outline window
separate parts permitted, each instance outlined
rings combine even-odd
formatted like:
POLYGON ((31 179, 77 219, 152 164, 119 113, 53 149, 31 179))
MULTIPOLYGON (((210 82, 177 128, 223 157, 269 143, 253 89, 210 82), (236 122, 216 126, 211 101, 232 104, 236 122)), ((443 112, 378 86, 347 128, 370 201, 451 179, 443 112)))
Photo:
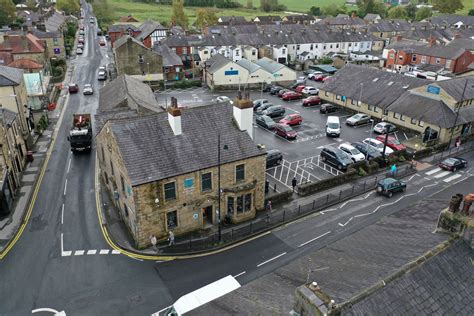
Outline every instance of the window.
POLYGON ((411 60, 413 61, 411 62, 416 62, 417 55, 415 54, 413 54, 411 60))
POLYGON ((339 44, 336 44, 336 48, 339 48, 339 44))
POLYGON ((107 172, 104 171, 104 174, 106 185, 110 184, 109 183, 109 181, 107 172))
POLYGON ((250 211, 251 210, 252 202, 252 196, 249 192, 249 194, 244 195, 244 212, 250 211))
POLYGON ((356 103, 354 99, 351 99, 351 105, 355 105, 356 103))
POLYGON ((299 50, 300 49, 300 45, 298 44, 296 49, 299 50))
POLYGON ((310 45, 310 50, 313 50, 313 44, 310 45))
POLYGON ((418 124, 421 128, 422 127, 424 126, 424 122, 420 120, 418 124))
POLYGON ((384 37, 382 32, 381 34, 380 32, 380 37, 383 38, 384 37))
POLYGON ((446 60, 445 67, 446 69, 450 69, 451 64, 451 60, 447 59, 449 60, 446 60))
POLYGON ((169 229, 173 229, 177 227, 178 227, 177 218, 177 211, 171 211, 166 214, 167 220, 167 228, 169 229))
POLYGON ((176 198, 176 193, 175 182, 172 182, 164 184, 164 189, 165 201, 177 199, 176 198))
POLYGON ((400 114, 400 119, 401 121, 405 121, 405 118, 403 114, 400 114))
POLYGON ((235 53, 236 56, 239 56, 239 50, 236 50, 235 53))
POLYGON ((402 61, 403 61, 404 58, 403 55, 399 55, 399 60, 402 61))
POLYGON ((400 114, 399 113, 395 113, 394 111, 393 117, 397 119, 400 119, 400 114))
POLYGON ((122 192, 126 193, 125 192, 125 184, 124 179, 122 175, 120 175, 121 182, 121 186, 122 192))
POLYGON ((282 49, 282 54, 286 54, 286 49, 282 49))
POLYGON ((392 53, 389 54, 389 59, 394 59, 395 57, 396 56, 392 53))
POLYGON ((236 181, 243 181, 245 178, 245 165, 243 164, 236 166, 236 181))
POLYGON ((59 42, 57 38, 53 38, 53 44, 54 46, 58 46, 59 44, 59 42))
POLYGON ((256 56, 256 51, 254 50, 252 50, 252 56, 256 56))
POLYGON ((227 202, 227 209, 228 213, 233 213, 234 211, 234 197, 228 197, 227 202))
POLYGON ((325 91, 325 96, 329 96, 329 95, 328 91, 325 91))
POLYGON ((242 213, 243 211, 243 196, 238 196, 237 199, 237 213, 242 213))
POLYGON ((368 106, 368 110, 371 111, 373 110, 373 106, 369 105, 368 106))
POLYGON ((378 107, 376 106, 375 105, 373 111, 376 113, 378 113, 378 107))
POLYGON ((426 63, 427 61, 427 60, 426 56, 422 56, 421 59, 421 63, 426 63))
POLYGON ((340 96, 338 95, 336 95, 336 100, 340 100, 340 96))
POLYGON ((105 147, 101 146, 102 160, 105 161, 105 153, 104 148, 105 147))
POLYGON ((327 46, 325 45, 324 45, 323 48, 325 51, 327 46))
POLYGON ((417 120, 413 118, 411 120, 411 124, 416 125, 417 124, 417 120))
POLYGON ((436 58, 435 62, 437 63, 435 64, 440 64, 441 60, 440 58, 436 58))
POLYGON ((173 52, 176 52, 176 48, 174 47, 171 48, 173 52))
POLYGON ((138 63, 144 63, 144 59, 143 55, 138 55, 138 63))
POLYGON ((183 47, 182 50, 182 52, 183 54, 187 54, 187 47, 183 47))
POLYGON ((212 190, 212 173, 209 172, 201 175, 201 181, 202 191, 205 191, 212 190))
POLYGON ((330 43, 330 49, 334 48, 333 47, 332 43, 331 45, 330 43))
POLYGON ((202 53, 206 55, 209 54, 208 50, 206 50, 202 53))
POLYGON ((388 112, 389 114, 388 110, 383 110, 383 115, 388 116, 388 112))
POLYGON ((352 47, 352 43, 348 43, 348 47, 352 47))

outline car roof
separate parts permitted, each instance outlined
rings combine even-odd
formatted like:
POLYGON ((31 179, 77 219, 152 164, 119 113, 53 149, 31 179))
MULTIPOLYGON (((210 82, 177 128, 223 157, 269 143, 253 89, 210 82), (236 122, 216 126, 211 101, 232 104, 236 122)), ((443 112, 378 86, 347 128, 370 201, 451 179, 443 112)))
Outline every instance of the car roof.
POLYGON ((403 181, 392 178, 387 178, 380 180, 379 183, 386 184, 390 184, 396 182, 401 182, 403 181))
POLYGON ((280 150, 276 149, 271 149, 267 151, 267 154, 281 154, 280 150))
POLYGON ((346 143, 342 144, 340 144, 339 147, 344 147, 348 149, 356 149, 353 145, 346 143))

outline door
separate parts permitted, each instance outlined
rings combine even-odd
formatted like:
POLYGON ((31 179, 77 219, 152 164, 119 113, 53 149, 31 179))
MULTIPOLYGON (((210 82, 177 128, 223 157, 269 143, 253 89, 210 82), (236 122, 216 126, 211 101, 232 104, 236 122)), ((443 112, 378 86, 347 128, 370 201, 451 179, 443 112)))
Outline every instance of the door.
POLYGON ((212 224, 213 222, 212 217, 213 213, 213 209, 212 205, 211 205, 204 208, 203 209, 203 224, 212 224))

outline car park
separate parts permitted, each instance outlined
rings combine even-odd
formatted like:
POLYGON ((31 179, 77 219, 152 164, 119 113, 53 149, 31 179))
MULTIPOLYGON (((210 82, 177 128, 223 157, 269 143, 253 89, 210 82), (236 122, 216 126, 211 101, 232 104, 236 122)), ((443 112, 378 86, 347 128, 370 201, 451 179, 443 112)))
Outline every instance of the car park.
POLYGON ((261 113, 264 115, 266 115, 272 118, 283 116, 285 113, 285 108, 284 108, 280 105, 275 105, 269 107, 261 113))
POLYGON ((371 147, 364 143, 360 142, 354 142, 350 144, 355 147, 357 149, 362 153, 363 153, 365 157, 369 160, 381 157, 382 156, 380 152, 371 147))
POLYGON ((275 149, 267 150, 266 165, 267 168, 275 166, 280 165, 283 160, 283 158, 282 154, 279 150, 275 149))
POLYGON ((292 90, 286 89, 281 89, 280 91, 279 89, 278 95, 277 93, 278 97, 282 98, 283 94, 287 93, 285 92, 289 92, 292 90))
POLYGON ((318 96, 310 96, 304 99, 303 98, 302 106, 304 107, 309 106, 318 105, 322 104, 322 101, 320 97, 318 96))
POLYGON ((256 114, 258 115, 262 115, 263 111, 264 111, 270 107, 274 105, 271 103, 265 103, 263 104, 257 108, 256 114))
POLYGON ((337 169, 342 170, 347 170, 347 169, 353 162, 345 152, 340 149, 331 146, 327 146, 322 149, 322 150, 320 154, 321 160, 335 166, 337 169))
POLYGON ((347 119, 346 120, 346 124, 352 126, 354 126, 366 124, 370 122, 371 121, 371 117, 370 116, 366 114, 359 113, 357 114, 356 114, 347 119))
POLYGON ((77 48, 76 50, 76 54, 79 55, 83 54, 83 49, 81 48, 77 48))
POLYGON ((94 93, 93 88, 91 84, 85 84, 83 90, 83 94, 86 95, 92 95, 94 93))
POLYGON ((79 92, 79 87, 78 85, 74 83, 70 83, 68 86, 68 90, 70 94, 79 92))
POLYGON ((303 85, 298 85, 294 90, 299 93, 302 93, 303 89, 307 86, 303 85))
POLYGON ((386 122, 381 122, 377 124, 374 127, 373 131, 376 133, 381 134, 392 133, 396 131, 397 130, 396 126, 390 123, 386 122))
POLYGON ((276 123, 268 116, 264 115, 260 115, 256 117, 256 124, 264 128, 272 131, 276 123))
POLYGON ((326 136, 338 137, 340 136, 341 128, 340 124, 339 117, 335 116, 329 116, 327 117, 326 128, 326 136))
POLYGON ((338 146, 338 148, 345 152, 353 161, 354 162, 362 161, 365 160, 365 155, 353 146, 349 144, 345 143, 347 144, 342 144, 338 146))
POLYGON ((107 75, 105 71, 101 70, 100 70, 98 74, 98 80, 101 80, 102 81, 107 79, 107 75))
MULTIPOLYGON (((381 153, 383 153, 384 145, 385 144, 376 139, 372 138, 367 138, 363 140, 363 142, 381 153)), ((385 154, 387 154, 388 155, 393 153, 393 151, 390 147, 386 146, 385 147, 385 154)))
POLYGON ((308 76, 314 73, 315 73, 319 72, 314 70, 314 69, 306 69, 308 70, 304 70, 303 73, 304 75, 308 76))
POLYGON ((320 112, 321 113, 325 114, 339 111, 339 108, 335 105, 326 103, 321 105, 320 112))
POLYGON ((277 86, 273 86, 270 91, 270 94, 274 95, 278 95, 278 93, 282 88, 283 90, 283 87, 277 86))
POLYGON ((443 169, 455 172, 457 170, 466 167, 468 163, 465 159, 458 157, 453 157, 445 159, 441 162, 438 166, 443 169))
POLYGON ((284 124, 292 126, 296 125, 300 125, 302 123, 303 119, 300 114, 289 114, 279 121, 280 124, 284 124))
POLYGON ((256 111, 257 111, 258 108, 262 105, 266 103, 268 103, 270 102, 266 99, 258 99, 253 101, 253 110, 256 111))
POLYGON ((283 124, 276 124, 274 128, 274 130, 275 134, 284 138, 289 139, 296 139, 297 135, 297 132, 292 129, 289 125, 283 124))
POLYGON ((318 95, 319 93, 319 89, 316 88, 311 86, 306 86, 302 91, 303 94, 310 95, 318 95))
POLYGON ((303 95, 297 92, 291 91, 287 91, 289 92, 285 92, 282 97, 283 100, 286 101, 301 99, 303 95))
POLYGON ((406 190, 406 183, 400 180, 399 180, 392 178, 386 178, 379 181, 378 182, 376 188, 376 193, 384 195, 388 197, 392 197, 394 193, 398 192, 402 192, 406 190))
MULTIPOLYGON (((399 140, 392 136, 388 136, 387 142, 387 146, 391 148, 392 150, 396 151, 405 150, 406 148, 406 146, 402 144, 401 144, 399 140)), ((386 139, 387 135, 380 135, 376 137, 376 139, 383 143, 385 142, 385 137, 386 139)))

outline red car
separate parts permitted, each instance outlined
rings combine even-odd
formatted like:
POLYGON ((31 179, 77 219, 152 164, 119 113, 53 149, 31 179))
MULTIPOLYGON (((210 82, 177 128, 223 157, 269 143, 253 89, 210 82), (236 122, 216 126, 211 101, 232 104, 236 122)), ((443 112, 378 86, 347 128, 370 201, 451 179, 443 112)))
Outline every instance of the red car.
POLYGON ((79 92, 79 86, 77 84, 71 83, 68 86, 68 90, 70 94, 79 92))
POLYGON ((326 79, 327 75, 323 74, 320 74, 315 76, 314 77, 314 81, 323 81, 325 77, 326 79))
POLYGON ((290 91, 283 94, 282 99, 285 101, 301 99, 302 96, 303 95, 297 92, 290 91))
POLYGON ((296 131, 293 130, 289 125, 283 124, 276 124, 274 128, 274 131, 276 135, 283 137, 287 139, 296 139, 297 135, 296 131))
POLYGON ((322 101, 320 97, 318 96, 311 96, 304 99, 303 100, 302 106, 304 107, 309 106, 318 105, 322 104, 322 101))
POLYGON ((295 89, 296 92, 301 93, 302 91, 305 87, 305 85, 298 85, 295 89))
POLYGON ((320 81, 325 82, 330 78, 331 78, 331 76, 327 76, 325 77, 320 81))
MULTIPOLYGON (((404 150, 406 149, 406 146, 400 143, 396 138, 392 136, 388 136, 387 145, 387 146, 395 151, 404 150)), ((386 135, 380 135, 375 138, 384 144, 385 140, 386 135)))
POLYGON ((85 42, 84 37, 81 37, 81 35, 78 39, 78 43, 84 44, 85 42))
POLYGON ((292 126, 295 125, 299 125, 301 124, 303 120, 301 116, 298 114, 289 114, 279 121, 280 124, 284 124, 292 126))

